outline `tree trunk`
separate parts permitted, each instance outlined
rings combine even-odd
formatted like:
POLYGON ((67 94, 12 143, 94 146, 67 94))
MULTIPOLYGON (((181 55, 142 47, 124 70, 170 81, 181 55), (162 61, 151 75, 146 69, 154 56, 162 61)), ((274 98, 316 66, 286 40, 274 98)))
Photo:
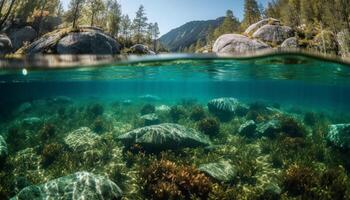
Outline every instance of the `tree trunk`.
POLYGON ((39 18, 38 25, 38 34, 39 36, 41 32, 42 22, 44 10, 47 3, 47 0, 42 0, 42 5, 39 18))
POLYGON ((10 14, 14 5, 15 1, 16 0, 12 0, 12 1, 8 10, 7 11, 7 12, 4 16, 2 20, 1 18, 0 25, 0 30, 2 30, 3 26, 10 14))

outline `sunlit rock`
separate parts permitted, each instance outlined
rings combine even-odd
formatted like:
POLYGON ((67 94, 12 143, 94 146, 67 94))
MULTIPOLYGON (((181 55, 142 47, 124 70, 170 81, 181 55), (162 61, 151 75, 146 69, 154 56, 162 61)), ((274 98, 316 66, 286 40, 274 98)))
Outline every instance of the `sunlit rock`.
POLYGON ((70 199, 93 199, 97 200, 112 199, 118 199, 122 196, 122 192, 120 188, 112 181, 105 177, 86 172, 77 172, 77 173, 49 181, 43 184, 26 187, 19 192, 15 197, 11 198, 11 200, 28 199, 49 199, 53 200, 70 199))
POLYGON ((298 46, 298 42, 296 37, 293 37, 286 39, 281 45, 282 48, 297 48, 298 46))
POLYGON ((99 147, 100 137, 100 136, 90 130, 90 128, 84 127, 81 128, 76 130, 70 133, 64 138, 64 142, 67 144, 69 148, 77 152, 81 152, 92 149, 96 149, 99 147))
POLYGON ((122 141, 126 146, 131 146, 137 144, 148 150, 153 151, 165 150, 170 149, 178 149, 188 147, 192 147, 207 146, 211 144, 208 137, 194 130, 177 124, 166 123, 164 124, 149 126, 133 130, 118 137, 118 140, 122 141))
POLYGON ((327 140, 337 147, 345 149, 350 149, 350 124, 337 124, 333 125, 330 125, 329 127, 329 131, 327 136, 327 140))
POLYGON ((218 117, 222 120, 227 121, 225 120, 230 120, 233 116, 237 115, 240 116, 244 116, 248 111, 248 107, 245 105, 239 102, 237 99, 233 98, 217 98, 219 99, 214 99, 208 102, 208 107, 209 111, 218 117))
POLYGON ((207 174, 213 178, 219 181, 224 182, 229 182, 235 179, 237 174, 237 172, 236 167, 229 162, 227 161, 220 161, 220 162, 205 164, 200 165, 198 169, 202 172, 206 173, 207 174))
POLYGON ((13 49, 13 47, 11 39, 7 36, 3 34, 0 34, 0 54, 5 54, 10 53, 13 49))
POLYGON ((268 24, 273 25, 279 25, 280 23, 280 21, 276 19, 272 18, 267 18, 269 19, 265 19, 261 20, 258 22, 251 25, 245 30, 244 35, 250 36, 254 34, 255 30, 256 31, 263 26, 268 24))
POLYGON ((251 39, 243 35, 235 34, 226 34, 219 37, 214 44, 213 48, 213 52, 218 53, 244 53, 246 52, 259 50, 263 49, 270 48, 268 45, 260 41, 253 39, 251 39))
POLYGON ((287 26, 273 25, 271 25, 267 24, 258 29, 253 35, 253 38, 259 39, 259 40, 273 44, 278 45, 282 43, 287 39, 294 36, 294 32, 293 29, 287 26))

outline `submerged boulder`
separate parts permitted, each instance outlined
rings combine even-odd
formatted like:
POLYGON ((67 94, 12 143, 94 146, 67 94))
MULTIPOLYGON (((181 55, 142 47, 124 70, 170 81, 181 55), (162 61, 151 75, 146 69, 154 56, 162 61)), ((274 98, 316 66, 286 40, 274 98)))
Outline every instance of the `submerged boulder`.
POLYGON ((271 120, 271 121, 259 123, 256 129, 256 131, 259 136, 270 137, 275 137, 277 133, 281 130, 281 122, 278 120, 271 120))
POLYGON ((16 50, 23 46, 25 43, 29 43, 33 41, 37 36, 37 32, 30 26, 25 26, 25 27, 12 31, 9 36, 10 36, 13 46, 14 49, 16 50))
POLYGON ((331 143, 337 147, 345 149, 350 149, 350 124, 336 124, 334 125, 330 125, 329 127, 329 131, 327 136, 327 140, 331 143))
POLYGON ((271 25, 267 24, 258 29, 253 35, 253 37, 262 41, 271 43, 280 44, 286 40, 288 38, 293 37, 294 33, 293 29, 287 26, 273 25, 271 25))
POLYGON ((140 44, 135 44, 137 45, 132 46, 128 52, 129 54, 133 54, 148 55, 155 55, 155 52, 151 51, 153 50, 150 50, 148 46, 140 44))
POLYGON ((213 52, 218 53, 244 53, 250 51, 265 49, 270 47, 266 44, 257 40, 251 39, 243 35, 235 34, 226 34, 219 37, 214 44, 213 48, 213 52))
POLYGON ((8 150, 7 145, 3 137, 0 135, 0 161, 1 161, 6 158, 8 154, 8 150))
POLYGON ((143 120, 145 126, 156 125, 160 123, 160 120, 157 114, 153 113, 149 114, 147 114, 140 117, 141 119, 142 120, 143 120))
POLYGON ((238 131, 240 135, 242 135, 248 137, 254 137, 256 134, 256 130, 257 126, 255 122, 252 120, 250 120, 246 122, 240 126, 238 131))
POLYGON ((293 37, 286 39, 281 45, 282 48, 297 48, 298 46, 298 42, 296 37, 293 37))
POLYGON ((111 199, 118 199, 122 197, 122 192, 120 188, 112 181, 105 177, 86 172, 77 172, 77 173, 56 179, 40 185, 35 185, 26 187, 19 192, 15 197, 11 198, 11 200, 30 199, 35 199, 39 200, 48 199, 54 200, 71 199, 94 199, 98 200, 111 199))
POLYGON ((209 111, 218 117, 222 120, 230 120, 234 115, 243 116, 248 112, 248 107, 245 105, 240 103, 237 99, 233 98, 217 98, 219 99, 214 99, 208 102, 208 107, 209 111))
POLYGON ((245 30, 244 35, 250 36, 254 34, 255 30, 256 31, 263 26, 268 24, 273 25, 280 25, 280 21, 276 19, 272 18, 268 18, 266 19, 260 20, 260 21, 251 25, 245 30))
POLYGON ((93 132, 90 128, 84 127, 83 127, 69 133, 64 139, 65 144, 66 143, 69 148, 77 152, 81 152, 93 149, 98 149, 100 140, 100 136, 93 132))
POLYGON ((118 137, 118 140, 122 141, 126 146, 131 146, 137 144, 141 146, 146 150, 155 151, 171 149, 178 149, 187 147, 191 147, 206 146, 210 145, 210 140, 204 135, 192 129, 176 124, 168 123, 164 123, 164 124, 149 126, 133 130, 118 137))
POLYGON ((5 54, 10 53, 13 49, 12 43, 10 38, 7 36, 3 34, 0 34, 0 54, 5 54))
POLYGON ((120 54, 120 46, 117 41, 110 36, 106 34, 101 30, 97 28, 93 27, 81 27, 78 29, 62 29, 51 32, 43 36, 28 46, 23 49, 21 49, 16 53, 34 54, 41 53, 45 54, 49 53, 54 54, 120 54))
POLYGON ((227 161, 222 161, 215 163, 203 164, 199 166, 198 170, 207 174, 211 177, 218 181, 224 182, 228 182, 232 181, 236 178, 237 172, 237 170, 235 166, 231 164, 227 161))

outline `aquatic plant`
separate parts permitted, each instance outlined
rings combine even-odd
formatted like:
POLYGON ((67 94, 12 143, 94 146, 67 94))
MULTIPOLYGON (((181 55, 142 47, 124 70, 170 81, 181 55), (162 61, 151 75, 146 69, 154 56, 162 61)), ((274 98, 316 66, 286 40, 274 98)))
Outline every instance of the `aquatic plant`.
POLYGON ((313 188, 317 187, 317 182, 316 173, 310 167, 298 165, 299 164, 295 164, 293 165, 292 165, 285 171, 283 183, 284 190, 285 190, 291 195, 295 196, 309 194, 311 193, 313 188))
POLYGON ((42 152, 42 158, 43 166, 46 167, 52 164, 63 151, 63 145, 62 145, 58 143, 51 143, 44 146, 42 152))
POLYGON ((99 104, 100 103, 96 103, 94 104, 90 104, 87 108, 87 115, 92 118, 95 118, 102 115, 104 113, 104 109, 103 105, 99 104))
POLYGON ((40 128, 39 135, 42 142, 45 142, 55 136, 56 132, 56 127, 52 124, 50 123, 46 123, 46 125, 45 123, 41 129, 40 128))
POLYGON ((198 106, 194 106, 196 107, 193 107, 190 114, 190 118, 195 121, 198 121, 204 119, 206 116, 206 114, 203 108, 204 107, 198 106))
POLYGON ((26 144, 25 138, 19 128, 15 127, 11 127, 10 129, 9 127, 6 143, 7 141, 9 151, 11 152, 15 152, 24 148, 25 148, 26 144))
POLYGON ((155 112, 155 106, 151 104, 147 104, 143 106, 140 112, 142 116, 143 115, 150 114, 155 112))
POLYGON ((171 119, 174 121, 172 122, 177 122, 182 118, 186 118, 186 110, 181 106, 178 105, 171 107, 170 114, 169 112, 171 119))
POLYGON ((220 121, 215 118, 206 118, 202 120, 198 123, 198 129, 203 133, 210 136, 215 136, 219 134, 220 130, 220 121))
POLYGON ((105 125, 103 120, 100 116, 96 118, 93 123, 93 127, 92 130, 97 133, 102 133, 105 129, 105 125))
POLYGON ((144 181, 145 195, 153 199, 194 199, 192 198, 201 199, 207 199, 212 187, 212 183, 209 178, 192 166, 178 165, 176 163, 166 160, 159 160, 161 161, 156 161, 146 168, 141 172, 141 176, 144 181))
POLYGON ((306 136, 306 131, 305 127, 295 119, 291 117, 282 117, 281 122, 281 131, 291 137, 302 137, 306 136))
POLYGON ((304 114, 304 122, 306 125, 313 126, 317 123, 317 115, 315 113, 311 112, 308 112, 304 114))

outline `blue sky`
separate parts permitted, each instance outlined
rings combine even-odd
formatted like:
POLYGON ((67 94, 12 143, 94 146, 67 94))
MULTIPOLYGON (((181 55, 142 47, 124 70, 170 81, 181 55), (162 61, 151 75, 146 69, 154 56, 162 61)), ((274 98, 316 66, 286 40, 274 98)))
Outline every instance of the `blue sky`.
MULTIPOLYGON (((122 6, 123 13, 128 15, 132 18, 134 17, 135 13, 141 4, 145 6, 146 11, 148 18, 150 22, 158 22, 160 29, 161 34, 165 34, 172 29, 182 25, 187 22, 195 20, 203 20, 214 19, 221 16, 225 15, 226 9, 232 9, 238 18, 242 19, 243 13, 244 0, 119 0, 122 6)), ((258 0, 261 4, 265 6, 269 0, 258 0)), ((62 0, 65 8, 66 8, 70 0, 62 0)))

